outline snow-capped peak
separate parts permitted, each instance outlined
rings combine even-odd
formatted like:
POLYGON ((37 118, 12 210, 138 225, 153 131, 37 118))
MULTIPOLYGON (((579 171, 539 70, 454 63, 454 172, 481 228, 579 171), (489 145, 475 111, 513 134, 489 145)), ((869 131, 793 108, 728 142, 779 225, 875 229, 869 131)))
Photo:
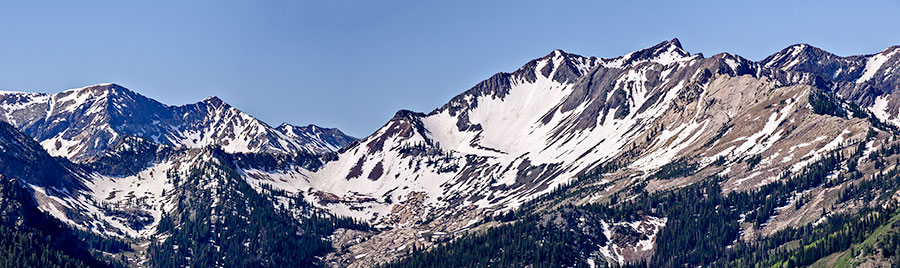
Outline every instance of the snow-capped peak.
POLYGON ((676 38, 671 40, 662 42, 649 48, 644 49, 629 53, 621 57, 614 59, 606 66, 616 68, 623 68, 635 64, 643 62, 652 62, 664 65, 668 65, 674 63, 687 61, 696 58, 682 48, 680 41, 676 38))
POLYGON ((762 61, 765 67, 787 70, 794 70, 806 62, 812 60, 837 58, 837 56, 821 49, 804 43, 803 43, 790 46, 768 57, 762 61))
POLYGON ((116 84, 106 83, 68 90, 53 94, 29 93, 0 95, 0 116, 37 140, 54 156, 62 156, 78 161, 100 154, 125 136, 136 136, 161 144, 173 146, 200 147, 211 145, 219 145, 228 152, 265 152, 292 153, 302 151, 310 153, 325 153, 335 151, 345 144, 346 138, 338 131, 324 132, 301 139, 292 138, 226 103, 217 97, 209 97, 197 103, 179 106, 168 106, 116 84))
POLYGON ((200 103, 202 103, 218 107, 224 105, 229 105, 217 96, 210 96, 201 100, 200 103))
POLYGON ((305 126, 296 126, 286 123, 281 123, 276 129, 286 136, 296 140, 310 151, 336 151, 348 145, 357 139, 345 134, 336 128, 325 128, 312 124, 305 126))
POLYGON ((77 88, 73 88, 61 91, 64 92, 75 91, 79 91, 87 89, 100 88, 107 88, 105 89, 114 88, 125 88, 121 86, 114 83, 110 83, 109 82, 105 83, 100 83, 86 86, 77 88))

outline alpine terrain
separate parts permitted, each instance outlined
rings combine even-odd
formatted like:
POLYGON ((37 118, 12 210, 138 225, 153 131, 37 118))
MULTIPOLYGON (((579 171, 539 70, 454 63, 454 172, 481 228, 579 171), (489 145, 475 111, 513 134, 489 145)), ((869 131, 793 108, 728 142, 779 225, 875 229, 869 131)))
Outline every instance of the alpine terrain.
POLYGON ((727 52, 708 56, 686 52, 677 38, 615 58, 584 57, 557 49, 509 73, 497 73, 427 113, 402 110, 372 134, 357 140, 336 129, 283 124, 274 128, 215 97, 178 107, 161 103, 113 83, 51 93, 0 92, 0 240, 0 263, 24 263, 28 266, 105 267, 651 267, 900 267, 900 45, 871 55, 839 56, 806 44, 793 45, 757 62, 727 52))

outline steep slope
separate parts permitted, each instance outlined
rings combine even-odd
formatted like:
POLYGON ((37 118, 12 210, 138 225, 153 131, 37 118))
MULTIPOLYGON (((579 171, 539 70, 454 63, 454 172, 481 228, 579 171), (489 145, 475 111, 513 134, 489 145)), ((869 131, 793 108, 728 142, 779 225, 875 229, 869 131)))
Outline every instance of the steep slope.
POLYGON ((496 74, 428 114, 402 110, 375 133, 351 145, 317 170, 244 170, 251 181, 307 195, 309 201, 340 215, 348 215, 391 229, 368 238, 335 259, 365 267, 404 253, 395 249, 421 243, 421 233, 463 233, 488 216, 516 208, 562 186, 578 183, 589 174, 613 172, 584 186, 593 189, 578 197, 578 203, 599 202, 639 184, 651 192, 681 187, 711 175, 723 176, 723 191, 754 189, 780 180, 785 170, 796 172, 849 142, 863 140, 874 126, 866 113, 831 93, 830 81, 809 73, 781 69, 726 53, 706 57, 685 52, 677 39, 611 59, 584 57, 557 50, 530 62, 514 72, 496 74))
MULTIPOLYGON (((113 179, 95 172, 91 166, 81 166, 74 164, 63 158, 52 158, 36 141, 4 122, 0 122, 0 171, 0 175, 17 179, 32 191, 28 194, 40 209, 65 223, 87 230, 91 230, 103 235, 136 236, 137 232, 126 233, 122 229, 143 229, 141 228, 126 228, 122 226, 141 226, 155 220, 148 212, 125 207, 115 211, 99 198, 94 198, 93 195, 101 193, 102 188, 97 187, 105 182, 127 183, 140 174, 120 179, 113 179)), ((138 194, 155 192, 154 200, 162 197, 158 189, 133 189, 131 197, 135 197, 133 192, 139 190, 138 194)), ((115 165, 127 170, 123 163, 141 166, 142 171, 147 163, 136 164, 120 158, 115 165)), ((138 203, 142 204, 146 202, 146 198, 142 198, 138 203)), ((157 179, 166 175, 158 174, 157 179)), ((113 199, 111 195, 104 198, 113 199)), ((94 167, 102 167, 95 164, 94 167)))
POLYGON ((62 193, 77 190, 84 189, 83 180, 73 172, 76 168, 63 159, 56 159, 47 154, 40 145, 35 142, 32 138, 18 131, 12 125, 0 121, 0 173, 9 177, 18 178, 29 184, 54 189, 58 192, 62 193))
POLYGON ((212 202, 221 195, 230 196, 241 187, 251 187, 245 181, 219 180, 223 174, 230 175, 240 169, 233 165, 240 163, 261 168, 270 165, 311 169, 320 164, 317 156, 305 154, 290 155, 278 154, 227 154, 220 147, 212 146, 201 148, 174 148, 160 145, 138 138, 129 137, 102 155, 96 157, 90 162, 83 163, 70 173, 82 179, 79 189, 64 191, 65 194, 53 194, 60 191, 41 185, 30 185, 41 208, 64 222, 82 229, 109 236, 148 239, 158 235, 158 226, 166 214, 195 202, 212 202), (202 175, 205 180, 185 185, 184 180, 202 175), (195 198, 184 198, 186 194, 202 195, 202 200, 195 198), (214 174, 197 174, 216 170, 214 174))
MULTIPOLYGON (((715 155, 736 158, 763 152, 777 142, 796 143, 796 139, 782 139, 788 127, 813 127, 784 125, 788 118, 810 124, 816 121, 796 114, 800 112, 813 113, 803 108, 816 86, 810 76, 770 71, 740 57, 724 54, 708 58, 684 52, 676 39, 614 59, 587 58, 558 51, 533 61, 511 74, 498 74, 453 99, 446 105, 428 114, 402 111, 378 131, 343 151, 337 161, 329 162, 319 171, 309 174, 309 186, 354 202, 361 199, 398 201, 413 192, 424 192, 428 196, 425 203, 443 207, 473 206, 483 208, 515 207, 522 202, 570 181, 589 169, 629 152, 628 162, 619 164, 639 172, 650 172, 688 153, 702 153, 709 163, 715 155), (728 123, 740 125, 732 131, 735 140, 746 139, 729 148, 723 144, 714 150, 697 147, 711 140, 728 123)), ((367 216, 388 214, 390 203, 382 207, 374 206, 364 210, 367 216)), ((831 142, 841 133, 822 133, 831 142)), ((867 130, 864 126, 852 132, 859 135, 867 130)))
POLYGON ((314 169, 322 164, 317 155, 308 154, 229 154, 217 146, 198 148, 172 148, 134 137, 127 138, 91 162, 76 165, 63 158, 52 158, 32 139, 5 122, 0 122, 0 192, 0 228, 4 228, 2 240, 15 239, 15 243, 7 244, 0 250, 0 259, 19 260, 18 250, 34 247, 30 254, 41 257, 42 264, 57 263, 87 264, 92 267, 105 267, 107 262, 126 258, 116 254, 128 251, 128 264, 134 266, 170 267, 175 266, 311 266, 320 262, 319 257, 332 250, 331 244, 324 239, 336 229, 363 230, 369 228, 349 218, 334 217, 309 205, 299 196, 249 184, 242 178, 240 166, 268 169, 287 166, 314 169), (102 253, 101 261, 92 256, 93 252, 102 253), (125 241, 141 250, 134 253, 125 241))
POLYGON ((15 264, 24 267, 111 267, 111 262, 99 259, 91 254, 92 248, 81 240, 77 235, 91 235, 77 232, 68 228, 55 219, 38 210, 27 189, 16 180, 0 174, 0 240, 3 244, 0 248, 0 262, 7 264, 15 264))
POLYGON ((86 189, 74 171, 78 169, 65 160, 52 158, 35 142, 29 137, 17 131, 11 125, 0 121, 0 230, 0 238, 3 242, 0 248, 0 263, 39 267, 108 267, 118 263, 100 255, 132 250, 120 241, 111 240, 89 233, 74 230, 39 209, 38 204, 33 197, 29 186, 48 189, 47 194, 60 198, 69 197, 70 193, 86 189))
MULTIPOLYGON (((631 138, 626 132, 646 117, 656 116, 657 111, 631 114, 631 118, 624 119, 627 109, 638 110, 652 96, 646 107, 664 102, 659 98, 669 89, 660 85, 655 91, 634 93, 632 88, 625 88, 626 83, 636 84, 631 78, 642 79, 636 72, 630 78, 624 69, 604 67, 626 64, 635 64, 651 68, 657 76, 662 63, 691 60, 675 40, 619 59, 605 59, 587 58, 558 51, 527 64, 512 74, 502 73, 494 76, 453 99, 450 103, 428 115, 402 111, 376 133, 345 150, 336 162, 329 163, 310 178, 311 184, 324 187, 317 188, 344 198, 369 198, 396 201, 414 192, 427 192, 427 203, 448 203, 452 200, 436 201, 440 197, 448 197, 462 192, 492 197, 465 201, 470 196, 462 196, 451 201, 464 207, 478 200, 481 207, 518 201, 550 189, 563 181, 552 182, 547 179, 561 175, 572 177, 585 167, 603 159, 598 156, 609 154, 601 149, 617 149, 631 138), (618 89, 608 81, 583 81, 585 77, 609 79, 618 76, 623 77, 618 89), (616 117, 624 122, 617 124, 604 121, 615 121, 616 117), (500 190, 493 196, 489 189, 500 190), (612 73, 604 76, 595 72, 612 73)), ((386 215, 389 207, 363 209, 370 217, 374 213, 386 215)), ((641 86, 640 90, 652 91, 641 86)))
POLYGON ((275 129, 215 97, 211 97, 194 104, 179 106, 167 106, 115 84, 102 84, 53 94, 4 92, 0 93, 0 115, 23 132, 32 136, 54 156, 63 156, 75 161, 81 161, 100 154, 127 136, 141 137, 165 145, 197 148, 209 145, 219 145, 228 152, 262 152, 285 153, 303 152, 320 153, 332 152, 346 144, 351 138, 336 130, 322 131, 319 127, 282 129, 275 129))
POLYGON ((190 170, 173 180, 171 190, 165 195, 176 203, 170 210, 166 210, 156 229, 156 234, 148 249, 149 265, 155 267, 189 266, 194 267, 309 267, 319 262, 318 257, 331 250, 331 244, 322 239, 336 228, 362 228, 351 220, 331 217, 315 211, 297 196, 285 195, 265 189, 255 189, 243 179, 234 163, 253 164, 252 157, 233 157, 216 148, 194 150, 195 160, 190 165, 190 170))

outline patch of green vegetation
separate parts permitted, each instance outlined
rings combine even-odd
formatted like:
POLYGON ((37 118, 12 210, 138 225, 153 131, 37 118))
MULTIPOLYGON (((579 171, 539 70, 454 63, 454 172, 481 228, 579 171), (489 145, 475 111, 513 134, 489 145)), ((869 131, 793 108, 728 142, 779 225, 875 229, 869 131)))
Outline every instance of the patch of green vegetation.
POLYGON ((753 169, 754 168, 761 162, 762 158, 763 157, 759 154, 757 154, 752 156, 751 156, 745 160, 745 162, 747 165, 747 167, 748 171, 753 169))
POLYGON ((682 158, 664 165, 655 173, 650 177, 663 180, 676 178, 685 177, 695 174, 698 170, 699 165, 696 163, 692 163, 687 160, 682 158))

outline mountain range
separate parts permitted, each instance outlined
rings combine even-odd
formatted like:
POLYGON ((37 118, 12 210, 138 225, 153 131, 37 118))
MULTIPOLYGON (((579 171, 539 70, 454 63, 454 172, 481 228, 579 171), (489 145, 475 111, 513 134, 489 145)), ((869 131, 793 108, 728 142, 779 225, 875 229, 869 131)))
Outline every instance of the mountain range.
POLYGON ((327 129, 312 125, 301 127, 284 124, 274 128, 233 107, 216 97, 209 97, 197 103, 179 106, 166 105, 115 84, 101 84, 52 94, 9 92, 0 92, 0 111, 8 122, 37 140, 50 154, 78 161, 97 156, 127 136, 139 137, 164 145, 197 148, 212 145, 220 145, 226 152, 323 153, 334 151, 355 140, 335 129, 327 129))
MULTIPOLYGON (((900 122, 900 47, 896 46, 875 54, 843 57, 806 44, 794 45, 756 62, 728 52, 707 56, 687 52, 677 38, 615 58, 586 57, 556 49, 510 73, 496 73, 428 113, 402 110, 372 134, 357 140, 335 129, 284 124, 274 128, 215 97, 182 106, 165 105, 116 84, 101 84, 52 94, 0 91, 0 173, 10 189, 24 189, 13 199, 1 199, 3 207, 34 207, 41 220, 87 246, 91 253, 66 251, 59 243, 35 242, 61 263, 71 262, 94 266, 312 266, 357 267, 561 266, 642 267, 707 266, 720 267, 872 265, 898 265, 900 234, 897 199, 900 122)), ((47 234, 42 225, 3 222, 19 234, 47 234)))

